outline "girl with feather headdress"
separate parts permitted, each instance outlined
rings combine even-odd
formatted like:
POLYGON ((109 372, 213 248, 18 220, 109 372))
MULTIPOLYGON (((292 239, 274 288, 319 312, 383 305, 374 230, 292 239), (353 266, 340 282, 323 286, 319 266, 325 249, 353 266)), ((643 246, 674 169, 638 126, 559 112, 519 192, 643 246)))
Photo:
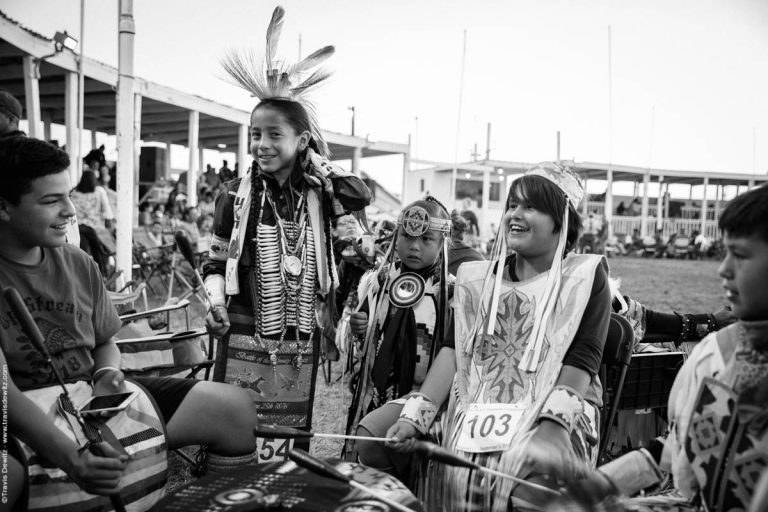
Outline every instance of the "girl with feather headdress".
MULTIPOLYGON (((206 320, 209 332, 220 337, 214 378, 252 389, 262 422, 310 429, 315 379, 318 365, 320 332, 333 320, 334 289, 338 284, 331 247, 331 219, 347 212, 361 210, 371 201, 370 193, 363 181, 326 160, 329 155, 313 108, 305 96, 328 77, 328 72, 314 69, 334 52, 332 45, 320 49, 293 66, 274 60, 285 11, 277 6, 268 27, 265 58, 261 61, 253 55, 230 54, 222 63, 235 82, 260 100, 251 114, 250 149, 255 162, 242 179, 231 181, 217 198, 211 247, 204 269, 205 283, 214 304, 206 320)), ((287 445, 270 447, 260 454, 285 453, 287 445)))

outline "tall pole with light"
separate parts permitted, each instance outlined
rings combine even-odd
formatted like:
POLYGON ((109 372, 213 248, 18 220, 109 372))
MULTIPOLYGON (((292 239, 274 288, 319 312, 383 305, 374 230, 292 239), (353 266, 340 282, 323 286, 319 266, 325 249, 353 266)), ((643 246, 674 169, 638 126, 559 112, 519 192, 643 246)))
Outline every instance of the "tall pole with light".
POLYGON ((85 13, 85 0, 81 0, 80 5, 80 48, 77 57, 78 79, 78 105, 77 128, 76 146, 74 149, 75 158, 72 163, 75 175, 78 181, 82 171, 81 159, 82 147, 82 142, 84 127, 84 35, 85 13))
POLYGON ((349 106, 347 109, 351 111, 351 135, 355 137, 355 123, 356 111, 355 106, 349 106))

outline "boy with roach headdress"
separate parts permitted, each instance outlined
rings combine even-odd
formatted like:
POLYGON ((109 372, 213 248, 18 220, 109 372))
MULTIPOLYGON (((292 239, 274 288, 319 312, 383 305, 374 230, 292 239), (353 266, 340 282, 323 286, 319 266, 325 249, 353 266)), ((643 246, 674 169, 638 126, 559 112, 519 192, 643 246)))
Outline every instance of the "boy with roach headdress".
MULTIPOLYGON (((251 115, 250 148, 255 162, 243 178, 229 183, 226 191, 217 197, 211 248, 204 268, 205 284, 214 302, 206 321, 210 333, 222 337, 218 351, 215 378, 251 389, 261 418, 268 423, 310 429, 315 379, 318 363, 318 340, 325 323, 333 322, 334 289, 338 284, 331 246, 331 219, 346 212, 363 210, 372 196, 363 181, 326 160, 329 152, 307 94, 329 76, 324 70, 311 71, 333 53, 333 46, 324 47, 291 67, 274 60, 283 20, 284 9, 277 7, 268 28, 265 61, 260 65, 250 56, 231 55, 222 63, 235 82, 260 100, 251 115), (316 316, 316 308, 324 313, 316 316)), ((264 453, 279 452, 284 455, 286 444, 268 449, 264 453)))
MULTIPOLYGON (((447 273, 447 248, 451 241, 451 220, 447 210, 433 197, 429 196, 402 209, 385 266, 364 276, 358 289, 362 306, 350 317, 350 330, 363 341, 359 378, 350 409, 347 427, 348 434, 382 437, 398 418, 407 400, 428 400, 434 406, 435 394, 430 391, 446 374, 450 380, 455 370, 453 346, 445 343, 447 331, 451 329, 449 301, 453 287, 453 277, 447 273), (393 261, 396 253, 400 261, 393 261), (421 392, 422 385, 428 394, 421 392)), ((347 442, 344 455, 355 459, 359 451, 360 462, 392 473, 400 479, 408 480, 409 457, 396 453, 375 442, 362 441, 358 443, 347 442)), ((437 396, 436 403, 440 403, 444 397, 437 396)))

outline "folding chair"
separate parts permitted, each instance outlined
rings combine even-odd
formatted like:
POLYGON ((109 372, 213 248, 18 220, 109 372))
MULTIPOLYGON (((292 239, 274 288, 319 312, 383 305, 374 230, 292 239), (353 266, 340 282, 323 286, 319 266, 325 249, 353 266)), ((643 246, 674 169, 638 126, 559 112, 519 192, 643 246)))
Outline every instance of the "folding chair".
POLYGON ((204 379, 208 379, 214 362, 210 357, 213 350, 212 341, 204 329, 194 330, 190 329, 189 300, 183 300, 175 304, 121 316, 123 326, 117 337, 116 343, 121 353, 121 368, 126 375, 157 376, 184 376, 195 379, 200 371, 205 370, 204 379), (171 312, 184 310, 187 329, 179 332, 173 332, 167 329, 171 324, 171 312), (165 321, 152 325, 149 319, 165 316, 165 321), (208 337, 208 346, 204 351, 201 337, 208 337))
POLYGON ((602 426, 598 461, 605 456, 607 445, 618 411, 633 410, 662 409, 666 407, 673 382, 685 359, 685 352, 675 352, 632 353, 633 334, 629 321, 612 312, 611 325, 608 340, 612 340, 610 348, 607 340, 601 371, 601 378, 604 388, 604 408, 608 413, 602 426), (626 333, 618 334, 618 329, 612 325, 618 323, 627 323, 622 329, 629 329, 626 333), (617 346, 613 343, 617 338, 621 340, 617 346))
POLYGON ((108 291, 108 294, 113 304, 120 314, 128 307, 132 309, 135 307, 135 303, 141 298, 145 309, 148 309, 148 301, 146 291, 146 283, 141 283, 137 284, 131 280, 130 282, 125 284, 119 291, 108 291))
POLYGON ((597 460, 601 461, 606 448, 609 434, 614 422, 632 353, 634 341, 634 333, 630 322, 622 316, 616 313, 611 313, 600 373, 600 378, 603 385, 603 406, 600 442, 597 460), (605 411, 609 411, 606 416, 605 411))

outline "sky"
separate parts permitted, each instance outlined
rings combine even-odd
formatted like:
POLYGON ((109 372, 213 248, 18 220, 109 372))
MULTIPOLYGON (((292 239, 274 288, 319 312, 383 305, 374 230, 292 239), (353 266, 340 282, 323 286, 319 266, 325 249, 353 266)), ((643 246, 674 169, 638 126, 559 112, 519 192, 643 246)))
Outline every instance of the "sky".
MULTIPOLYGON (((766 173, 768 167, 768 1, 764 0, 378 0, 285 0, 286 17, 278 53, 289 61, 331 43, 337 49, 329 64, 335 75, 314 96, 322 128, 348 134, 351 127, 351 106, 355 107, 356 135, 404 143, 411 137, 412 158, 444 162, 469 161, 475 144, 484 156, 487 123, 491 123, 490 155, 493 159, 530 162, 556 159, 556 133, 561 132, 561 158, 669 169, 766 173)), ((246 110, 255 105, 247 93, 228 83, 219 61, 228 51, 248 48, 263 49, 266 28, 276 3, 250 0, 134 0, 135 38, 135 75, 246 110)), ((85 55, 116 67, 118 0, 85 0, 85 34, 80 34, 80 0, 0 0, 0 10, 25 26, 47 36, 64 29, 83 42, 85 55)), ((400 191, 402 166, 400 158, 366 159, 361 167, 395 193, 400 191)))

